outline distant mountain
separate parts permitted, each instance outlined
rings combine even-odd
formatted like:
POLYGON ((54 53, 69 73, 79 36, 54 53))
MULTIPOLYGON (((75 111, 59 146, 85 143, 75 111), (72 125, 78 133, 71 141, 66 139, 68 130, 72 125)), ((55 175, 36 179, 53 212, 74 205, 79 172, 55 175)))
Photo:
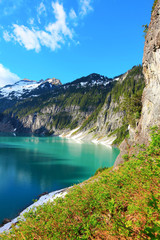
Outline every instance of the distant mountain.
POLYGON ((10 132, 23 133, 50 134, 61 134, 83 139, 96 139, 97 142, 105 136, 107 141, 118 143, 123 140, 128 133, 128 129, 129 125, 135 126, 141 114, 141 98, 144 85, 144 79, 141 66, 135 66, 130 70, 123 74, 112 79, 96 73, 93 73, 87 76, 79 78, 74 81, 62 85, 60 81, 54 78, 38 81, 40 82, 31 81, 27 79, 22 80, 12 85, 6 86, 0 89, 1 96, 0 101, 0 132, 8 131, 10 132))
POLYGON ((82 88, 86 91, 90 91, 88 90, 94 88, 99 88, 104 87, 104 89, 108 89, 109 87, 109 83, 114 82, 114 79, 110 79, 99 74, 94 73, 84 77, 80 78, 72 82, 63 85, 60 80, 59 80, 55 78, 48 78, 45 80, 41 79, 41 80, 37 82, 37 81, 26 79, 21 80, 17 82, 12 85, 7 85, 1 88, 0 89, 0 112, 2 112, 7 109, 12 107, 16 104, 19 104, 18 105, 25 100, 33 98, 41 97, 45 94, 47 94, 47 97, 60 97, 62 93, 63 94, 66 94, 66 92, 72 93, 77 92, 77 90, 81 91, 82 88))
POLYGON ((45 80, 41 80, 38 82, 33 80, 25 79, 21 80, 17 82, 12 85, 7 85, 1 88, 0 89, 0 99, 5 98, 12 100, 14 99, 18 99, 25 98, 31 96, 39 95, 44 92, 48 90, 52 89, 58 86, 62 85, 62 84, 59 79, 53 78, 49 78, 45 80))
POLYGON ((55 91, 56 89, 56 93, 60 88, 61 92, 64 89, 73 88, 77 89, 82 87, 83 88, 88 88, 96 86, 106 86, 111 82, 119 80, 119 77, 113 78, 109 78, 99 74, 94 73, 84 77, 80 78, 68 83, 64 84, 61 83, 61 81, 55 78, 48 78, 45 80, 36 81, 27 79, 24 79, 17 82, 12 85, 7 85, 1 88, 0 89, 0 99, 16 100, 24 99, 28 97, 33 97, 40 96, 40 95, 49 91, 55 91))
POLYGON ((73 81, 73 82, 65 84, 65 86, 75 86, 79 87, 77 86, 85 87, 89 86, 90 87, 101 85, 105 86, 114 80, 116 79, 109 78, 99 74, 95 73, 94 73, 92 74, 91 74, 85 77, 82 77, 78 79, 73 81))

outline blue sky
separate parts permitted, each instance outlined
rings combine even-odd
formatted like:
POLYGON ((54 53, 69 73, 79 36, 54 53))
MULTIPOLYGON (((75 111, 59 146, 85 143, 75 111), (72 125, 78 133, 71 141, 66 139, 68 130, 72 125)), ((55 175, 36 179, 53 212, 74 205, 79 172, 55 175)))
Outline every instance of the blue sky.
POLYGON ((87 75, 91 73, 98 73, 109 77, 113 77, 127 71, 135 65, 142 63, 144 41, 142 25, 150 22, 150 17, 152 5, 154 0, 129 0, 57 0, 39 0, 0 0, 0 87, 6 84, 15 82, 20 79, 27 78, 33 80, 39 80, 54 77, 60 79, 63 83, 72 81, 79 77, 87 75))

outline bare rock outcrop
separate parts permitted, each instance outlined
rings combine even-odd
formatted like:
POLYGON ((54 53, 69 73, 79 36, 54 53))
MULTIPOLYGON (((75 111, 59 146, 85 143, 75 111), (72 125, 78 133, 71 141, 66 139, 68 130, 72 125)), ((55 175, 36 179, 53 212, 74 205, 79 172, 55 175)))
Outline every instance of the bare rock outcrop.
POLYGON ((158 1, 155 7, 151 17, 151 21, 148 28, 148 31, 145 38, 145 42, 143 60, 143 71, 145 79, 145 87, 143 92, 142 101, 142 111, 140 120, 136 129, 133 132, 133 129, 130 129, 130 138, 124 140, 120 146, 121 153, 116 160, 114 167, 116 167, 120 164, 124 162, 122 156, 126 154, 133 154, 132 150, 132 146, 137 143, 140 144, 148 144, 150 139, 150 128, 155 125, 160 127, 160 1, 158 1))
POLYGON ((141 138, 141 142, 148 143, 149 137, 150 127, 154 126, 155 125, 160 126, 160 2, 158 1, 152 14, 150 23, 146 37, 144 49, 143 62, 143 71, 144 73, 146 86, 143 93, 142 103, 143 105, 142 109, 142 113, 140 121, 138 128, 139 136, 139 142, 141 138))

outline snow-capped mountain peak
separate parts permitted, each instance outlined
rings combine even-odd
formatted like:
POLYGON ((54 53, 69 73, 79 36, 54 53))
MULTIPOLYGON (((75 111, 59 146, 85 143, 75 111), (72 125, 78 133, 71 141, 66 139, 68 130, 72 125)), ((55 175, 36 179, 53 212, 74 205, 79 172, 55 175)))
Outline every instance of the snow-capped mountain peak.
POLYGON ((9 99, 25 97, 27 95, 35 95, 35 90, 37 95, 38 93, 38 92, 42 93, 42 89, 41 91, 39 90, 43 88, 46 89, 51 89, 56 86, 62 85, 60 81, 61 80, 59 80, 55 78, 49 78, 45 80, 41 80, 38 82, 34 80, 24 79, 23 79, 11 85, 7 85, 1 88, 0 89, 0 98, 9 98, 9 99))

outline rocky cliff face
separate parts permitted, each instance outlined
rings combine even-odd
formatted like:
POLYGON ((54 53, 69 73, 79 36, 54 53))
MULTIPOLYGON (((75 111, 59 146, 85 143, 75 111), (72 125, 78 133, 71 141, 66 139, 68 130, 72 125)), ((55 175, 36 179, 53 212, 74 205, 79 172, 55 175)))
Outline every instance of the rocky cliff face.
POLYGON ((74 106, 74 105, 63 108, 55 105, 55 104, 50 107, 46 107, 44 108, 39 112, 34 113, 21 118, 21 125, 23 126, 23 130, 22 128, 18 129, 17 127, 17 131, 21 132, 25 129, 29 132, 40 134, 60 134, 66 130, 64 126, 61 129, 61 126, 58 127, 58 121, 63 121, 67 124, 67 118, 70 123, 77 119, 77 116, 81 116, 79 118, 79 123, 81 124, 83 120, 84 119, 91 113, 89 112, 80 112, 80 110, 78 106, 74 106), (57 116, 58 116, 57 124, 55 123, 54 125, 54 118, 56 118, 57 120, 57 116))
POLYGON ((97 118, 97 124, 98 134, 105 135, 110 135, 118 137, 113 143, 118 144, 121 142, 128 133, 130 123, 135 127, 141 112, 141 104, 138 103, 141 101, 141 95, 143 90, 144 82, 144 77, 142 73, 142 66, 138 66, 134 67, 126 73, 119 77, 117 84, 113 88, 111 92, 109 93, 103 106, 97 118), (128 108, 130 104, 130 109, 128 108))
POLYGON ((131 128, 129 132, 130 138, 124 140, 120 146, 121 153, 116 160, 114 167, 118 166, 120 164, 124 162, 122 156, 126 154, 132 154, 133 150, 132 146, 136 143, 143 144, 148 144, 150 139, 150 128, 156 125, 156 126, 160 127, 160 1, 158 1, 154 8, 154 11, 152 12, 151 21, 149 25, 148 31, 145 38, 145 42, 143 60, 143 71, 145 79, 145 86, 142 97, 142 112, 140 120, 136 129, 131 128))
POLYGON ((142 117, 141 117, 138 129, 139 133, 139 140, 141 139, 142 142, 147 143, 149 139, 150 126, 151 127, 155 125, 156 125, 160 127, 160 2, 158 1, 155 7, 151 17, 151 20, 146 37, 145 42, 143 61, 143 71, 144 73, 146 86, 143 93, 142 103, 143 103, 142 113, 142 117))

